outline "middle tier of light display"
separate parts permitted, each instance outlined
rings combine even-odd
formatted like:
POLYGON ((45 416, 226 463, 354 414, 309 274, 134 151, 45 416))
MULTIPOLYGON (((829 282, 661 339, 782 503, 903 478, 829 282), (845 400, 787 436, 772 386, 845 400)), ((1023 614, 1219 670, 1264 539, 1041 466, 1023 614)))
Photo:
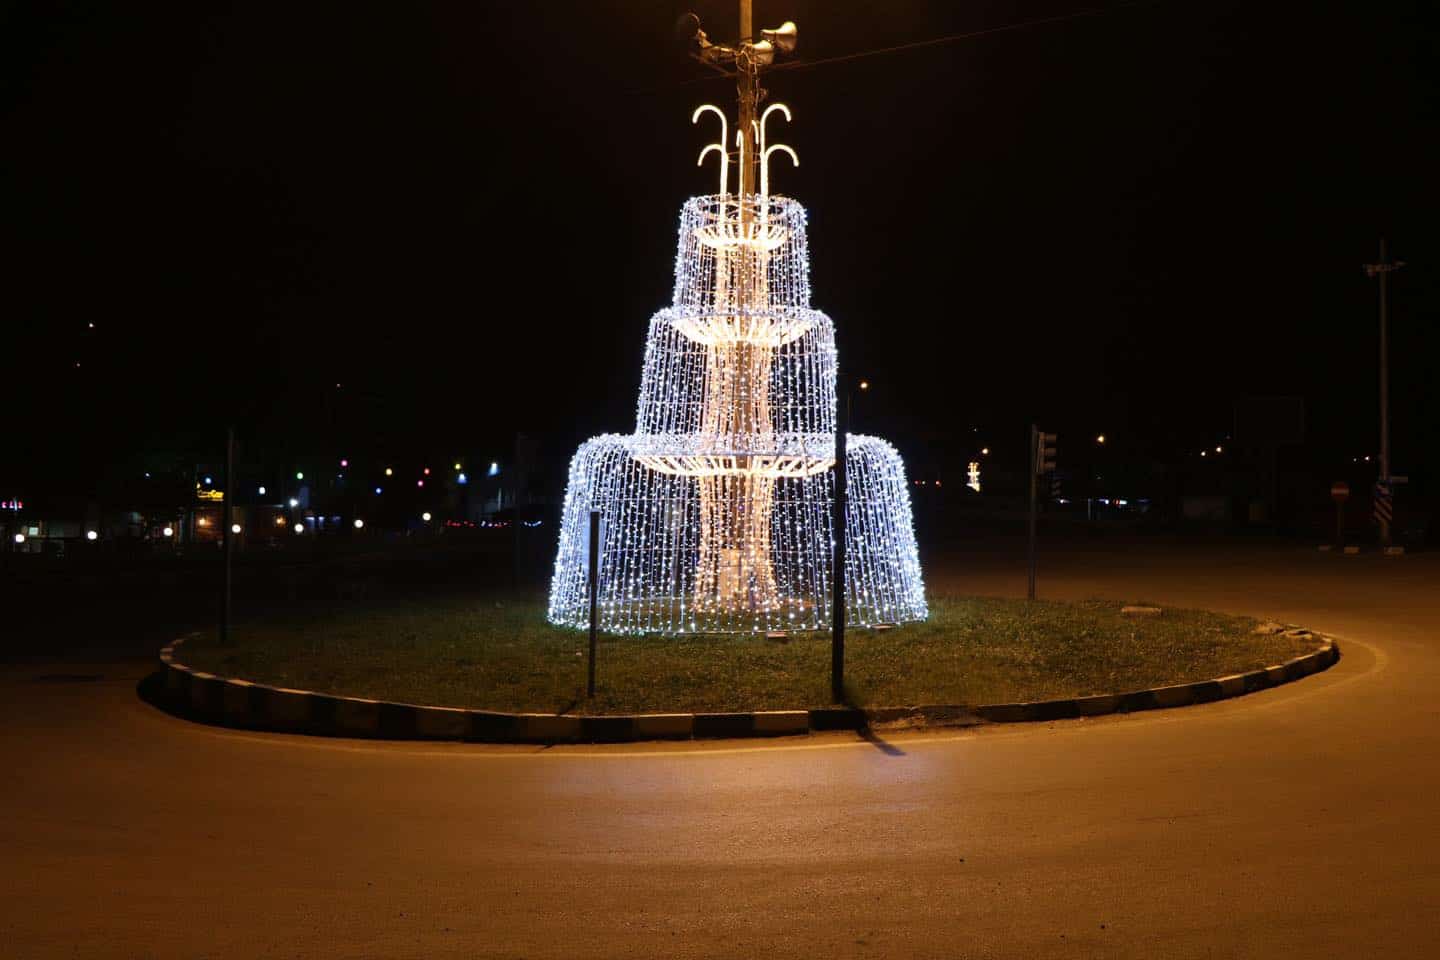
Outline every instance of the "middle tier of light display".
MULTIPOLYGON (((636 633, 749 632, 821 628, 829 624, 832 583, 836 388, 835 329, 827 316, 811 308, 804 208, 791 199, 767 196, 768 174, 761 173, 762 193, 743 197, 723 192, 726 159, 722 148, 721 194, 690 199, 682 209, 673 302, 649 322, 635 434, 598 436, 584 444, 572 460, 549 608, 552 622, 581 626, 588 622, 589 513, 597 509, 603 517, 598 568, 598 626, 607 631, 636 633)), ((847 609, 851 623, 870 624, 924 618, 926 611, 902 462, 892 446, 873 437, 851 436, 847 443, 847 609)))

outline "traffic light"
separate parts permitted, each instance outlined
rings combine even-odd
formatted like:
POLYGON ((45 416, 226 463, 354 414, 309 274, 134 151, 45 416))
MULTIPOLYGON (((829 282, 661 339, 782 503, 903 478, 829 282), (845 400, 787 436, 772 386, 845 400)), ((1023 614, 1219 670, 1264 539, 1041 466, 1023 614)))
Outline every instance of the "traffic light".
POLYGON ((1056 454, 1056 434, 1036 431, 1036 454, 1035 461, 1037 474, 1042 475, 1054 471, 1056 466, 1055 458, 1056 454))

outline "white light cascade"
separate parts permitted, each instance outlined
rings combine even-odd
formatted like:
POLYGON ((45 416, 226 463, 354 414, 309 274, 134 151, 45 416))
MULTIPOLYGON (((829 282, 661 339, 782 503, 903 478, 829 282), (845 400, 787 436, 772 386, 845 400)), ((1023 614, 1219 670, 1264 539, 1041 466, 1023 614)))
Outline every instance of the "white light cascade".
MULTIPOLYGON (((768 108, 757 127, 760 194, 728 194, 727 126, 723 112, 712 105, 696 109, 692 122, 711 111, 721 116, 722 138, 700 154, 719 153, 721 193, 691 199, 682 207, 672 306, 652 317, 646 346, 635 434, 596 436, 581 446, 571 463, 548 613, 554 624, 588 626, 589 514, 601 511, 597 619, 600 630, 632 634, 746 633, 828 628, 832 594, 836 387, 834 326, 810 301, 805 211, 795 200, 769 194, 768 160, 778 151, 799 163, 788 145, 765 145, 765 123, 775 111, 790 119, 789 110, 778 104, 768 108)), ((878 438, 850 434, 847 438, 846 606, 849 623, 861 626, 923 619, 928 615, 902 461, 893 446, 878 438)))

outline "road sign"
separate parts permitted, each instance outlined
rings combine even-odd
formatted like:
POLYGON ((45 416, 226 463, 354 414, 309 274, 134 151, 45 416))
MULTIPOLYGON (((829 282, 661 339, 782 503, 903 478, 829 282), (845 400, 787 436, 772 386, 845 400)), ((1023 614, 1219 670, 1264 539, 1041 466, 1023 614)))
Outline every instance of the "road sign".
POLYGON ((1393 520, 1392 492, 1389 486, 1382 482, 1378 482, 1374 485, 1373 498, 1373 516, 1376 522, 1388 526, 1393 520))
POLYGON ((1344 481, 1337 481, 1332 483, 1330 490, 1331 497, 1339 502, 1345 501, 1350 496, 1350 489, 1348 483, 1344 481))

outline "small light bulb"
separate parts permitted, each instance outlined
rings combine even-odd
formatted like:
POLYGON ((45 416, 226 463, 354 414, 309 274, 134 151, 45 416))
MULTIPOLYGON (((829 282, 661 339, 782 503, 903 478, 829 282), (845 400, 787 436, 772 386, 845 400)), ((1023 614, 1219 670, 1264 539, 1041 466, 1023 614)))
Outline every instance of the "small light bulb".
POLYGON ((291 508, 295 508, 299 505, 299 501, 295 498, 291 497, 288 501, 288 503, 291 508))
POLYGON ((86 539, 92 542, 98 540, 98 533, 93 530, 89 530, 86 534, 86 539))
POLYGON ((356 518, 353 523, 354 527, 357 529, 362 529, 364 526, 364 521, 360 518, 356 518))
POLYGON ((427 511, 427 512, 422 513, 422 520, 427 523, 431 521, 432 517, 431 513, 427 511))
POLYGON ((258 487, 258 495, 264 496, 267 491, 265 486, 262 485, 258 487))
POLYGON ((169 526, 164 527, 162 532, 164 537, 168 538, 174 536, 174 529, 169 526))
POLYGON ((237 524, 232 524, 231 529, 232 534, 240 534, 242 529, 240 524, 236 523, 237 524))
POLYGON ((303 472, 297 471, 295 475, 297 480, 303 480, 304 476, 303 472))

